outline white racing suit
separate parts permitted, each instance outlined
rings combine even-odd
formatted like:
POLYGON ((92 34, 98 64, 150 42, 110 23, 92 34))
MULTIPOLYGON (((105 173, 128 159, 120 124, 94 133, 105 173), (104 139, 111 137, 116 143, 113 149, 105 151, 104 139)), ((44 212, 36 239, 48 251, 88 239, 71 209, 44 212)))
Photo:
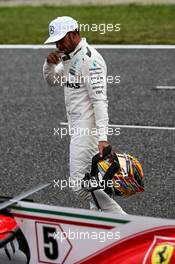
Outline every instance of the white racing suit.
MULTIPOLYGON (((43 68, 43 75, 50 86, 64 86, 64 92, 68 123, 71 134, 70 151, 70 178, 73 185, 73 190, 76 191, 81 199, 85 199, 91 203, 92 199, 91 194, 85 191, 81 188, 81 181, 86 173, 90 171, 92 158, 98 151, 98 141, 107 141, 108 115, 108 107, 106 83, 107 70, 105 62, 101 55, 92 47, 87 44, 86 39, 83 38, 73 52, 62 57, 62 62, 56 65, 45 62, 43 68)), ((95 195, 102 211, 107 211, 119 213, 124 213, 120 206, 102 190, 96 190, 95 195)))

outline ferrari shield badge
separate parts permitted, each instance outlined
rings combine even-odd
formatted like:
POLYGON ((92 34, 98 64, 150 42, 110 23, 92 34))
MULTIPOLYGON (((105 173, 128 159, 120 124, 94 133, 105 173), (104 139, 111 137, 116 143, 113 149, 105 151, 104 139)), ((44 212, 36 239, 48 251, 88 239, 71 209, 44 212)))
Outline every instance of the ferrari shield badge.
POLYGON ((143 264, 174 264, 175 262, 175 238, 171 237, 155 236, 153 241, 146 254, 143 261, 143 264))

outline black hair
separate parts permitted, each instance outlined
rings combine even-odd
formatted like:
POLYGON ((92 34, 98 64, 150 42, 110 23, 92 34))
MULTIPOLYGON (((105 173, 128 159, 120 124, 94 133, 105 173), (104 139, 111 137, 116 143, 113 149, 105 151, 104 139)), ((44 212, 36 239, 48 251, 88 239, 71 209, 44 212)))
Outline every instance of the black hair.
POLYGON ((76 29, 73 31, 77 33, 75 34, 78 34, 80 37, 80 33, 78 29, 76 29))

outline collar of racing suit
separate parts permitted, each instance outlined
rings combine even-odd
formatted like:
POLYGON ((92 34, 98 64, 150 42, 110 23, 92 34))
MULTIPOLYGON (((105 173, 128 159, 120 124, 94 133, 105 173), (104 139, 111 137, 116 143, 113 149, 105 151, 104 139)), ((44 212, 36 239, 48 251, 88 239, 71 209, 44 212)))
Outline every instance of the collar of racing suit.
POLYGON ((82 38, 78 45, 77 46, 74 51, 62 57, 63 61, 65 61, 71 59, 74 55, 78 53, 87 42, 86 43, 86 38, 82 38))

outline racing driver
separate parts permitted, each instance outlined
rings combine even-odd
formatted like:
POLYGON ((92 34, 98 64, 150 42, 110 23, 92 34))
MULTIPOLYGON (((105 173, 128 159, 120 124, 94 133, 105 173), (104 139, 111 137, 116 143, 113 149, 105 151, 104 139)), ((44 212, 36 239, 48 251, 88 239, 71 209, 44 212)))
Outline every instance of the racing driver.
MULTIPOLYGON (((70 176, 72 189, 78 194, 78 198, 90 202, 90 208, 95 210, 95 205, 90 193, 84 191, 82 187, 82 182, 84 175, 90 171, 92 157, 98 152, 103 156, 103 149, 110 144, 107 140, 108 124, 108 112, 107 89, 106 84, 107 68, 104 60, 100 54, 92 47, 87 43, 85 38, 81 38, 78 29, 78 25, 77 21, 70 17, 66 16, 62 16, 57 18, 50 22, 49 27, 49 37, 44 43, 56 43, 56 50, 48 54, 43 66, 43 75, 48 84, 52 86, 64 86, 64 93, 69 129, 74 129, 75 133, 71 134, 70 145, 70 154, 69 158, 70 166, 70 176)), ((125 214, 125 213, 115 200, 114 200, 101 189, 96 193, 96 198, 100 203, 102 211, 125 214)))

